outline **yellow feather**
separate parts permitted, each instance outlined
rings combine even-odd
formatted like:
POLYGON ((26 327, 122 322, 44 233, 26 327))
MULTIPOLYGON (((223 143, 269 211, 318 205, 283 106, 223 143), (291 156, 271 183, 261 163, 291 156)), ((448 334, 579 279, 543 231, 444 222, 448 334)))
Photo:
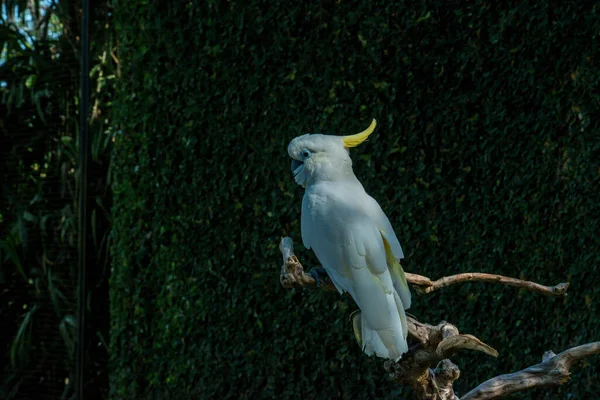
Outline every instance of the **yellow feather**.
POLYGON ((384 244, 388 266, 389 269, 392 276, 396 278, 401 285, 408 290, 409 287, 403 269, 400 264, 397 258, 394 256, 390 246, 386 239, 382 237, 384 244))
POLYGON ((362 336, 361 332, 362 328, 361 319, 361 314, 360 310, 357 310, 352 313, 350 317, 352 324, 354 335, 357 342, 362 349, 362 343, 362 336))
POLYGON ((345 148, 349 148, 358 146, 367 139, 369 135, 373 132, 376 126, 376 121, 377 120, 373 119, 370 125, 367 129, 360 133, 343 137, 344 145, 345 148))

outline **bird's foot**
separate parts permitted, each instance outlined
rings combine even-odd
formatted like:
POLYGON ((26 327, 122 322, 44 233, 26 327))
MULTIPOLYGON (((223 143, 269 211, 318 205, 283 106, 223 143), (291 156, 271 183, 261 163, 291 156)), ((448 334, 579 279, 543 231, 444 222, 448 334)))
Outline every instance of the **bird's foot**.
POLYGON ((320 267, 315 267, 310 270, 309 273, 315 280, 317 287, 318 287, 322 286, 325 282, 324 281, 328 276, 328 275, 324 268, 320 267))

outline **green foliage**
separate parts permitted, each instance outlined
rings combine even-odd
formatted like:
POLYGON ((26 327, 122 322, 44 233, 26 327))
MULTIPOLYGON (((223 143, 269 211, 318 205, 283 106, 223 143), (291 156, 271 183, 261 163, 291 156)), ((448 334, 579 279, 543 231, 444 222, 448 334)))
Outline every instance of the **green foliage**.
MULTIPOLYGON (((305 266, 317 263, 315 256, 301 247, 299 218, 302 190, 293 184, 286 147, 290 139, 305 132, 345 134, 362 131, 374 116, 380 122, 371 140, 352 151, 356 174, 387 212, 406 251, 405 270, 435 277, 466 271, 494 272, 550 284, 571 281, 570 297, 558 300, 491 284, 461 284, 431 295, 415 298, 410 312, 425 322, 452 321, 462 332, 474 334, 500 351, 498 360, 472 353, 454 357, 463 372, 456 385, 459 394, 492 376, 539 362, 545 349, 559 350, 598 339, 600 241, 598 235, 600 160, 598 47, 591 44, 599 29, 600 8, 587 2, 467 2, 450 6, 439 1, 262 3, 118 1, 114 2, 122 79, 118 82, 113 118, 119 129, 114 149, 113 272, 111 279, 111 391, 113 399, 248 398, 396 398, 409 392, 388 381, 380 360, 366 358, 355 343, 348 317, 355 304, 332 293, 281 289, 278 280, 281 257, 277 244, 283 235, 293 236, 305 266)), ((591 398, 599 391, 600 365, 597 358, 575 366, 570 385, 548 391, 545 398, 591 398)), ((545 392, 534 390, 521 398, 542 398, 545 392)))
MULTIPOLYGON (((0 1, 0 194, 0 296, 1 342, 0 399, 44 396, 68 398, 72 393, 74 377, 76 315, 78 211, 79 165, 78 137, 79 121, 78 109, 80 90, 79 34, 80 2, 0 1)), ((107 257, 108 223, 106 209, 110 207, 110 196, 106 182, 112 133, 100 115, 110 108, 110 78, 114 76, 110 57, 105 57, 113 45, 107 36, 107 5, 98 2, 92 24, 96 41, 91 47, 93 56, 91 78, 93 83, 91 127, 92 156, 89 168, 92 177, 89 187, 93 237, 89 267, 90 297, 85 303, 96 317, 88 325, 94 338, 94 345, 87 355, 100 365, 107 360, 107 347, 96 346, 107 335, 108 317, 98 312, 98 299, 107 304, 107 257)), ((106 368, 96 365, 89 381, 107 380, 106 368)))

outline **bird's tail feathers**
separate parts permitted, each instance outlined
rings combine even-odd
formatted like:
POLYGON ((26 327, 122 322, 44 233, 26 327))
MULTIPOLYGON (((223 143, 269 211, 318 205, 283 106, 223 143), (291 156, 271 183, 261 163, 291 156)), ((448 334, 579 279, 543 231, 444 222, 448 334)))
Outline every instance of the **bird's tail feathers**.
POLYGON ((402 301, 399 296, 395 291, 394 296, 394 298, 397 308, 401 323, 403 336, 404 339, 407 340, 408 334, 408 327, 406 314, 404 309, 408 308, 404 306, 402 301))
POLYGON ((359 345, 367 355, 375 355, 382 358, 391 359, 397 361, 400 359, 402 354, 408 352, 407 338, 408 330, 406 317, 402 303, 398 295, 394 293, 393 300, 399 316, 401 327, 398 326, 396 321, 396 329, 375 329, 370 326, 366 317, 362 314, 360 310, 355 311, 351 316, 354 334, 359 345))

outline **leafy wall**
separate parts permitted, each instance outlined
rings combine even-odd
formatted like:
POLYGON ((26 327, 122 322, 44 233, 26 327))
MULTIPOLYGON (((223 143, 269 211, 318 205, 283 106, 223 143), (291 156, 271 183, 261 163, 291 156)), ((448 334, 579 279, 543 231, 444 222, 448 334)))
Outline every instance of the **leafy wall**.
MULTIPOLYGON (((444 318, 500 350, 498 360, 471 353, 455 360, 464 373, 456 385, 459 395, 489 377, 539 362, 545 349, 557 351, 600 338, 600 243, 598 236, 600 165, 600 101, 598 61, 599 6, 586 2, 542 1, 532 5, 502 1, 449 4, 433 1, 291 3, 256 1, 244 5, 234 2, 148 2, 118 0, 115 5, 121 73, 113 122, 119 127, 114 153, 113 270, 111 281, 111 398, 396 398, 403 391, 387 380, 380 361, 364 357, 355 343, 348 318, 355 304, 334 294, 284 290, 277 282, 281 260, 277 246, 281 236, 292 235, 306 265, 317 263, 315 257, 301 247, 299 219, 302 191, 292 181, 286 147, 290 139, 305 132, 348 134, 364 129, 374 116, 380 122, 372 139, 352 152, 356 172, 369 192, 383 205, 404 245, 406 270, 434 277, 466 271, 492 272, 553 284, 567 280, 572 283, 569 298, 555 299, 488 284, 465 284, 415 299, 410 313, 433 324, 444 318)), ((586 398, 599 391, 600 362, 595 358, 574 368, 572 383, 545 396, 586 398)), ((530 398, 542 398, 544 392, 533 391, 530 398)))

